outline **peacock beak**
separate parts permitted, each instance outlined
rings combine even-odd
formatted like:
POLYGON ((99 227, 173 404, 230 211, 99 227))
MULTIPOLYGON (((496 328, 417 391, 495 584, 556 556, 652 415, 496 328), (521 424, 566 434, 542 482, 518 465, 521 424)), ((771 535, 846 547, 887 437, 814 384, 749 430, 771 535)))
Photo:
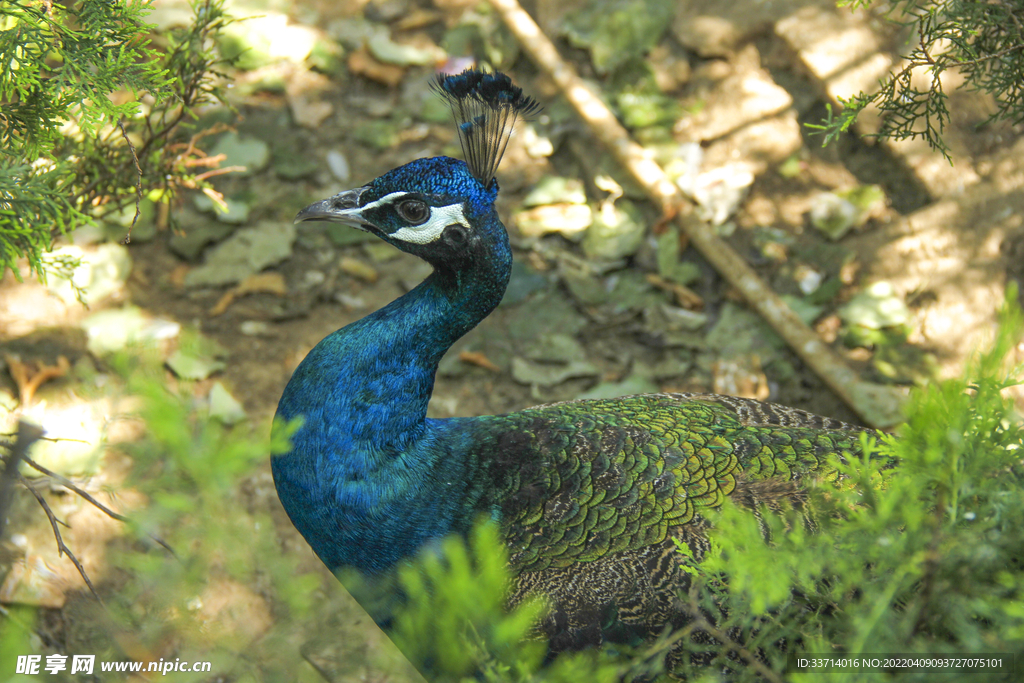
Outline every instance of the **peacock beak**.
POLYGON ((365 189, 361 187, 339 193, 330 198, 313 203, 301 210, 294 219, 295 223, 310 221, 327 221, 341 223, 365 230, 368 223, 362 218, 359 203, 360 196, 365 189))

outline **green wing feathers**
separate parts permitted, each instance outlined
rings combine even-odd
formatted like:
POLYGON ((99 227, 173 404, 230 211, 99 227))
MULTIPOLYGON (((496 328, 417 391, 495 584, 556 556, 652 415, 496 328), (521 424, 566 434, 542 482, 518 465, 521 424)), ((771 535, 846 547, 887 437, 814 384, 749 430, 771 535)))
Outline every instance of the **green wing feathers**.
POLYGON ((486 442, 490 452, 479 455, 490 462, 494 485, 491 501, 499 513, 516 572, 532 572, 559 569, 661 544, 699 517, 701 509, 720 505, 725 497, 739 492, 746 503, 752 492, 793 492, 796 487, 780 485, 811 474, 826 479, 835 474, 824 469, 828 454, 844 455, 859 451, 859 427, 785 407, 716 395, 659 394, 554 404, 493 418, 494 437, 486 442), (752 487, 752 482, 778 483, 752 487))

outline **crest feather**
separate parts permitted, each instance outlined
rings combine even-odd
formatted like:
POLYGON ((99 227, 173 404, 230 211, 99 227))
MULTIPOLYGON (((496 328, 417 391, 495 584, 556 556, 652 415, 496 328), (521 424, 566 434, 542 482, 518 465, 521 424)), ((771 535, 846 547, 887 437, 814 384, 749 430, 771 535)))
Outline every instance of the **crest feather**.
POLYGON ((539 104, 531 98, 523 95, 522 89, 514 85, 508 76, 499 72, 487 73, 470 68, 457 75, 439 74, 432 88, 443 97, 454 115, 465 160, 473 176, 485 187, 490 188, 498 164, 504 153, 517 116, 530 116, 540 110, 539 104))

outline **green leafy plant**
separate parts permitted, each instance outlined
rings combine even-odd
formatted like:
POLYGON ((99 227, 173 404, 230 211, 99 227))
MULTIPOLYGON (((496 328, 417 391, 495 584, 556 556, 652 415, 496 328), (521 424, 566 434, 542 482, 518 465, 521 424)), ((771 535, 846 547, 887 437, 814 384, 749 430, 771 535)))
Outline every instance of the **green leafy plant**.
POLYGON ((553 663, 545 664, 546 644, 536 631, 535 624, 544 607, 539 600, 524 602, 507 611, 505 603, 507 590, 513 580, 508 568, 508 553, 494 525, 482 517, 467 539, 455 536, 445 539, 438 547, 428 549, 415 561, 398 569, 397 583, 406 600, 394 610, 392 637, 398 647, 430 681, 446 682, 463 681, 568 683, 575 681, 611 682, 618 680, 623 665, 604 653, 594 651, 561 656, 553 663))
MULTIPOLYGON (((709 615, 717 645, 687 645, 690 650, 733 672, 738 680, 817 681, 820 674, 791 668, 795 653, 829 654, 908 653, 1005 658, 1024 648, 1024 541, 1019 532, 1024 520, 1024 426, 1002 390, 1019 383, 1021 368, 1007 372, 1005 358, 1024 335, 1024 320, 1011 290, 1001 313, 1001 328, 992 349, 979 357, 968 379, 942 382, 915 391, 900 436, 871 445, 872 458, 836 464, 843 477, 838 487, 823 484, 812 491, 809 503, 817 529, 809 532, 801 514, 776 515, 763 511, 769 527, 770 544, 749 512, 727 504, 714 519, 713 552, 700 568, 702 575, 689 596, 695 614, 709 615)), ((910 670, 895 672, 885 680, 933 681, 936 671, 910 670)), ((1004 671, 972 672, 972 681, 1006 680, 1004 671)), ((864 671, 843 680, 877 680, 881 673, 864 671)))
MULTIPOLYGON (((842 109, 835 114, 829 106, 827 118, 820 124, 807 124, 823 135, 825 145, 847 130, 867 107, 877 107, 881 115, 879 130, 874 135, 883 139, 922 139, 949 158, 949 150, 943 138, 944 127, 950 122, 949 97, 943 86, 942 76, 947 71, 957 69, 964 78, 963 89, 990 94, 997 108, 988 121, 1003 120, 1016 124, 1024 123, 1024 18, 1019 3, 1006 0, 978 3, 959 0, 899 0, 886 6, 886 16, 911 27, 916 35, 916 43, 897 71, 881 82, 879 90, 871 94, 860 93, 849 98, 838 98, 842 109), (920 72, 927 74, 927 78, 914 78, 920 72)), ((871 5, 871 0, 847 0, 839 4, 855 8, 871 5)))
POLYGON ((13 0, 0 5, 0 273, 9 268, 18 276, 17 259, 27 258, 30 271, 40 279, 62 265, 46 258, 55 236, 134 206, 136 220, 143 197, 168 204, 180 188, 211 189, 205 182, 217 164, 196 149, 195 140, 179 139, 181 125, 196 118, 196 107, 220 98, 214 38, 229 21, 221 0, 196 0, 190 26, 167 33, 159 46, 150 37, 151 26, 144 22, 151 2, 134 1, 53 3, 36 0, 13 0))

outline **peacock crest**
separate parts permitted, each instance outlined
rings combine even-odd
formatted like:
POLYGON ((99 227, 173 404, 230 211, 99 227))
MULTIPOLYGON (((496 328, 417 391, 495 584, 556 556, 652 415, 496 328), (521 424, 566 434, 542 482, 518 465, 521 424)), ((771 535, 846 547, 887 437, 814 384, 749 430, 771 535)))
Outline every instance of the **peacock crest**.
POLYGON ((472 175, 486 188, 490 189, 496 169, 504 153, 517 118, 530 116, 540 110, 540 106, 533 98, 524 95, 522 89, 514 85, 508 76, 500 72, 490 73, 468 69, 457 75, 440 74, 431 87, 446 100, 454 116, 464 157, 472 175))

